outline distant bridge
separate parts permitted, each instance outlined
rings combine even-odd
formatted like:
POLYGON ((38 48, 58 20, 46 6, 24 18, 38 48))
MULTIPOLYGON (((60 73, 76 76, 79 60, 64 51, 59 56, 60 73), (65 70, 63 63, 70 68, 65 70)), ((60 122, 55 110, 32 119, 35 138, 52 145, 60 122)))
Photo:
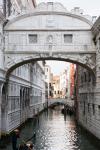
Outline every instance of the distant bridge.
POLYGON ((50 106, 60 104, 71 106, 71 107, 74 106, 74 100, 69 99, 65 98, 67 99, 63 98, 56 98, 54 99, 48 99, 48 106, 50 106))

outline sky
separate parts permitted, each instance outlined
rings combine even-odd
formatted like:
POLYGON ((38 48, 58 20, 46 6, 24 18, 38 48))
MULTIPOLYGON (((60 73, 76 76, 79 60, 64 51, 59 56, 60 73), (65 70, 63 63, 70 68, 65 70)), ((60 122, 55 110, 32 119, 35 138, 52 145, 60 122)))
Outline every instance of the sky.
MULTIPOLYGON (((67 10, 69 11, 75 7, 79 7, 84 10, 84 11, 85 16, 87 14, 91 16, 100 16, 100 0, 36 0, 37 4, 39 4, 41 2, 58 2, 62 3, 67 10)), ((66 69, 66 68, 68 64, 68 63, 56 61, 48 61, 47 64, 51 66, 51 69, 54 74, 59 74, 62 70, 66 69)))
POLYGON ((67 10, 69 11, 75 7, 79 7, 84 10, 84 13, 87 14, 91 15, 92 16, 99 16, 100 14, 100 0, 36 0, 37 4, 41 2, 52 2, 50 1, 54 2, 58 2, 62 3, 67 10))
POLYGON ((68 68, 68 65, 70 65, 70 63, 62 61, 46 61, 46 64, 50 66, 51 67, 51 71, 54 75, 58 75, 64 70, 68 68))

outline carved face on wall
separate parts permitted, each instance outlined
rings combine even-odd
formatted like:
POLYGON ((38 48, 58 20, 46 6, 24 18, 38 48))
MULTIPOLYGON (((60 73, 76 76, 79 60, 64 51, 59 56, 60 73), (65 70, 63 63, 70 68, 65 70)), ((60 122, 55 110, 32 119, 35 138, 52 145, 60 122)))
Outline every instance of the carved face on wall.
POLYGON ((53 42, 53 36, 52 35, 48 35, 47 39, 47 43, 52 44, 53 42))

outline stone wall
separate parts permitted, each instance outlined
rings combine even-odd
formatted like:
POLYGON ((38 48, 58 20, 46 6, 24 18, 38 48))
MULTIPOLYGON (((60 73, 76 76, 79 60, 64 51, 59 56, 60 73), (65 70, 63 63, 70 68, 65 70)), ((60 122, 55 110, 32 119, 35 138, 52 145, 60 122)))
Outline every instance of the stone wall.
POLYGON ((98 109, 97 111, 98 106, 95 102, 95 93, 94 95, 95 89, 95 82, 94 77, 88 70, 84 69, 81 67, 79 67, 79 74, 78 72, 79 78, 79 82, 78 80, 79 86, 78 84, 79 89, 78 102, 79 112, 78 110, 79 114, 79 118, 78 118, 81 125, 91 132, 95 135, 96 134, 97 136, 96 131, 98 134, 98 130, 96 128, 98 127, 99 130, 99 126, 96 126, 96 123, 99 122, 99 119, 97 119, 98 115, 98 109))
MULTIPOLYGON (((5 132, 9 133, 10 132, 14 129, 21 125, 23 123, 29 118, 31 118, 36 114, 40 112, 43 108, 43 104, 45 103, 45 91, 44 85, 45 87, 45 83, 43 80, 44 73, 42 69, 44 69, 43 68, 42 64, 40 67, 39 63, 34 63, 36 64, 27 64, 20 67, 15 70, 14 70, 10 76, 8 86, 7 100, 8 102, 6 107, 7 111, 6 110, 5 132)), ((1 119, 4 120, 4 118, 1 119)))

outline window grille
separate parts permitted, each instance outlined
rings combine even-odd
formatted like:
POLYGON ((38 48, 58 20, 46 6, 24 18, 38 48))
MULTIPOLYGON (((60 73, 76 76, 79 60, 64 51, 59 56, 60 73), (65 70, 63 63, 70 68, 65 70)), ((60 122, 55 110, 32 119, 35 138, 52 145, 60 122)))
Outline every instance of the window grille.
POLYGON ((35 43, 37 43, 37 35, 35 34, 29 34, 29 42, 30 44, 35 43))
POLYGON ((71 34, 64 34, 64 43, 72 43, 72 41, 73 35, 71 34))

